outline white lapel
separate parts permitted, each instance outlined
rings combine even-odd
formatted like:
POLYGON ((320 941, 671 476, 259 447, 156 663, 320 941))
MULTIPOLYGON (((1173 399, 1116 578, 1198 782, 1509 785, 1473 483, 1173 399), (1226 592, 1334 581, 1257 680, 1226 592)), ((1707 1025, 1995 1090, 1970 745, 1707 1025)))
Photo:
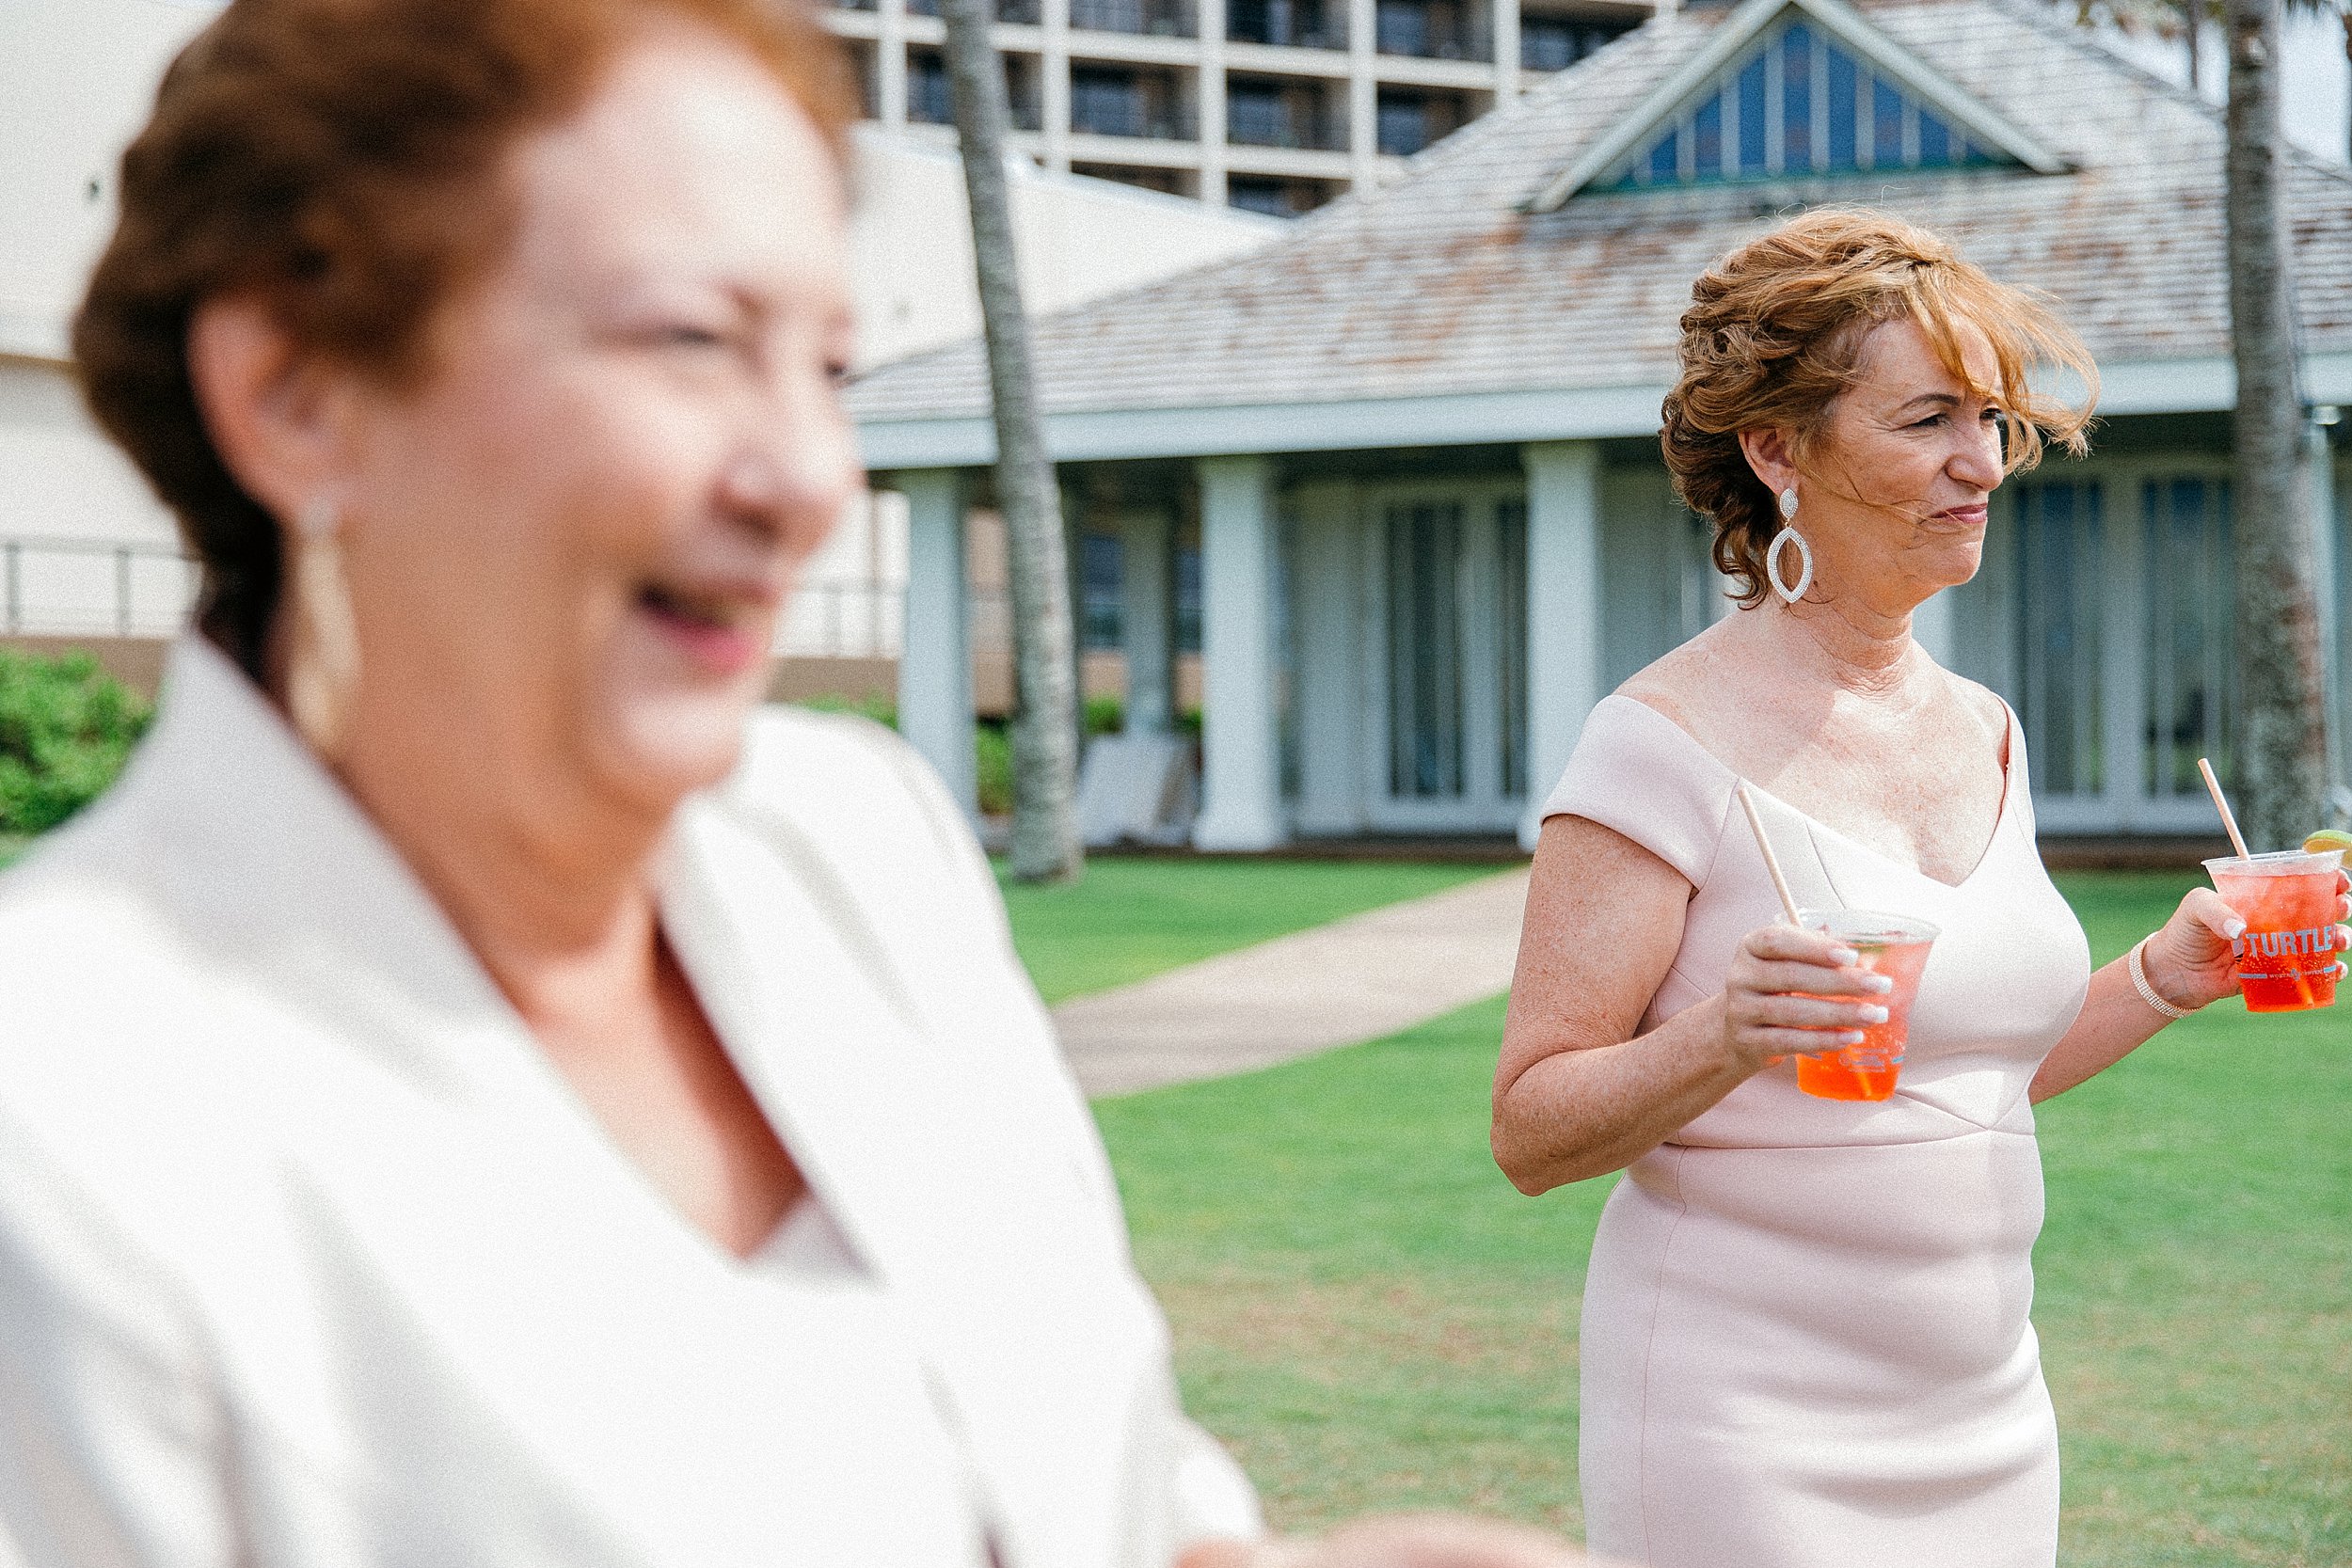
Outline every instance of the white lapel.
POLYGON ((993 1056, 917 1025, 850 890, 815 845, 780 823, 754 834, 714 802, 700 802, 681 820, 663 918, 697 990, 817 1193, 908 1314, 969 1449, 1007 1568, 1083 1568, 1155 1559, 1157 1517, 1135 1505, 1141 1472, 1158 1472, 1168 1340, 1156 1308, 1121 1258, 1102 1245, 1102 1227, 1049 1120, 1008 1098, 982 1067, 993 1056))

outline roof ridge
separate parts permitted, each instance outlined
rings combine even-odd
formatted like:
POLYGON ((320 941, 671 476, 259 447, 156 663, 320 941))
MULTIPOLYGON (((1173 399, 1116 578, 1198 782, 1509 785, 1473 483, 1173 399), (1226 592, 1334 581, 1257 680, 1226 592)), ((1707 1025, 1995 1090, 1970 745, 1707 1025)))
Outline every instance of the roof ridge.
MULTIPOLYGON (((2006 11, 2042 32, 2058 39, 2075 51, 2092 55, 2101 65, 2136 80, 2139 86, 2201 115, 2226 136, 2226 103, 2217 103, 2184 85, 2163 76, 2116 49, 2096 28, 2065 20, 2055 5, 2035 5, 2026 0, 1963 0, 2006 11)), ((2282 149, 2290 160, 2340 183, 2352 187, 2352 164, 2340 165, 2301 146, 2281 133, 2282 149)))
POLYGON ((1971 0, 2008 13, 2042 33, 2062 42, 2076 52, 2091 55, 2102 65, 2136 80, 2141 86, 2217 120, 2222 108, 2118 51, 2092 26, 2068 20, 2059 15, 2056 5, 2035 5, 2026 0, 1971 0))

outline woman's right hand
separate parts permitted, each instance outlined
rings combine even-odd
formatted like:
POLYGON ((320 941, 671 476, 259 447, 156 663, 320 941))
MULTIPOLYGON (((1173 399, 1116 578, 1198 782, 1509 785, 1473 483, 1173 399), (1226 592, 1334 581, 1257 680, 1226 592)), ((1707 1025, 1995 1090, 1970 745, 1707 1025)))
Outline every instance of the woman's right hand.
POLYGON ((1860 1043, 1864 1027, 1886 1022, 1884 996, 1894 989, 1890 978, 1860 968, 1858 952, 1826 934, 1777 923, 1751 931, 1741 943, 1728 972, 1724 993, 1723 1038, 1725 1054, 1745 1072, 1753 1074, 1788 1055, 1822 1053, 1860 1043))

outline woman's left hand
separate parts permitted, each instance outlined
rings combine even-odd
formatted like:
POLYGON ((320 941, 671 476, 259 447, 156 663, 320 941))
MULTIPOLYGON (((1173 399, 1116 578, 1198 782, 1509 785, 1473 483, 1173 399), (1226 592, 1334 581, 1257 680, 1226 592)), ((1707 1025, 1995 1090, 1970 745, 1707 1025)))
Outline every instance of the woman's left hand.
MULTIPOLYGON (((2247 929, 2246 921, 2212 888, 2198 888, 2189 893, 2165 926, 2148 941, 2142 958, 2149 981, 2159 996, 2176 1006, 2192 1011, 2237 992, 2232 942, 2247 929)), ((2352 947, 2352 927, 2337 925, 2333 933, 2339 953, 2352 947)), ((2352 919, 2352 896, 2339 899, 2338 920, 2352 919)), ((2339 893, 2352 888, 2352 873, 2340 873, 2339 893)))

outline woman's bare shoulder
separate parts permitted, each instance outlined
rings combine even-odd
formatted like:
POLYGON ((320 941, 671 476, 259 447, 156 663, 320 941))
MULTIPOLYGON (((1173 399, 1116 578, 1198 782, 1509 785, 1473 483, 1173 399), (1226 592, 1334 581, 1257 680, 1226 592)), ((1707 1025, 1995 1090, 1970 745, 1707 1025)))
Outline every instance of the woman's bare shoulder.
POLYGON ((1622 683, 1613 693, 1644 704, 1694 736, 1704 736, 1723 700, 1739 659, 1729 622, 1719 622, 1663 655, 1622 683))
POLYGON ((2001 736, 2007 734, 2010 710, 2004 699, 1983 684, 1947 670, 1946 673, 1966 707, 1993 735, 2001 736))

